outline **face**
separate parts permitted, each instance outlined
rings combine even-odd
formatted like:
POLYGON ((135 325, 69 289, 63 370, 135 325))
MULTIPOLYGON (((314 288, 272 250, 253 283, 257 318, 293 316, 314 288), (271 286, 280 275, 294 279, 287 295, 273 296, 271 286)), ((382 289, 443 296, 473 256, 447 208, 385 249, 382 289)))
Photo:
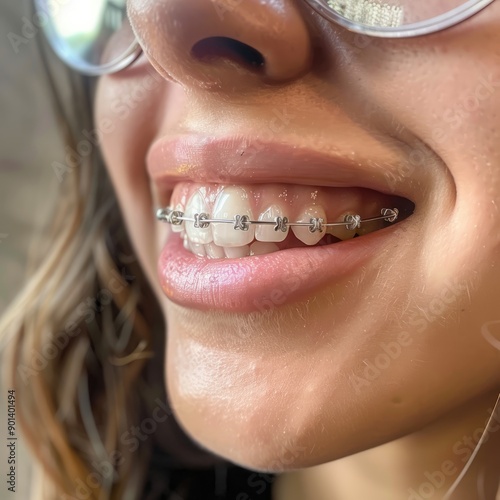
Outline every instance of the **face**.
POLYGON ((101 131, 103 151, 135 249, 160 302, 168 324, 165 378, 172 404, 183 428, 204 447, 235 462, 256 469, 276 471, 324 463, 405 435, 499 385, 498 290, 500 279, 500 2, 495 2, 472 19, 446 31, 411 39, 376 39, 353 34, 323 19, 301 0, 210 2, 202 0, 129 0, 131 23, 146 54, 126 70, 100 79, 96 104, 96 127, 101 131), (247 231, 222 223, 195 228, 192 221, 177 226, 158 221, 154 211, 168 205, 187 214, 208 213, 212 218, 231 219, 237 214, 264 221, 286 216, 290 222, 320 217, 329 222, 343 221, 344 214, 358 214, 364 219, 379 216, 382 208, 399 208, 400 216, 396 222, 373 221, 350 231, 344 226, 328 226, 311 233, 307 225, 275 231, 273 225, 250 225, 247 231))

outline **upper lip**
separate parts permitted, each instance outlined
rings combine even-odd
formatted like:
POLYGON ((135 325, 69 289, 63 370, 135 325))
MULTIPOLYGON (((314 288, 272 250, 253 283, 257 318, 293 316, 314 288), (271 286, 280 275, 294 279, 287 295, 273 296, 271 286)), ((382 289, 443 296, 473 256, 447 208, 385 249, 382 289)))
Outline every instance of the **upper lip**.
POLYGON ((169 196, 175 185, 180 182, 190 181, 199 183, 244 184, 278 183, 338 187, 359 187, 371 189, 387 194, 408 198, 415 202, 420 190, 415 191, 415 185, 420 184, 421 179, 416 178, 423 169, 413 170, 411 180, 406 176, 397 175, 402 159, 396 157, 394 151, 388 151, 385 157, 362 158, 359 154, 350 159, 349 154, 354 148, 348 144, 345 153, 328 154, 286 143, 269 142, 249 137, 216 137, 191 134, 160 138, 152 145, 147 156, 147 166, 148 172, 158 192, 158 200, 166 205, 169 201, 169 196))

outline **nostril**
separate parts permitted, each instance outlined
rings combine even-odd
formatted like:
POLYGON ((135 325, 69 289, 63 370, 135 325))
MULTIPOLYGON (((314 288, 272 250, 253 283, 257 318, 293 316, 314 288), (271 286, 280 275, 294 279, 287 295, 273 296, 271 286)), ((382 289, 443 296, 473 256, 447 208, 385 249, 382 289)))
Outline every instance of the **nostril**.
POLYGON ((209 37, 201 40, 194 45, 192 49, 192 55, 202 61, 209 62, 220 58, 229 59, 243 66, 251 68, 253 70, 263 68, 265 61, 261 53, 250 46, 237 40, 227 37, 209 37))

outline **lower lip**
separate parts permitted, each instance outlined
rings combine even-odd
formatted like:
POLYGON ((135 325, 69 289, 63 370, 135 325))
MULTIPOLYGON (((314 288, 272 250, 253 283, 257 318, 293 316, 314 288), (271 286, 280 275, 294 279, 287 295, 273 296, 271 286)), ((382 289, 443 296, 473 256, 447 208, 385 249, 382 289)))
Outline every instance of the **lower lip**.
POLYGON ((282 305, 305 299, 329 285, 333 285, 341 279, 354 273, 376 257, 379 263, 381 251, 393 245, 394 232, 400 224, 350 240, 323 246, 287 249, 269 254, 235 259, 210 259, 198 257, 185 249, 178 234, 171 233, 160 256, 158 268, 160 281, 163 291, 170 300, 182 306, 199 310, 213 310, 245 313, 271 310, 282 305))

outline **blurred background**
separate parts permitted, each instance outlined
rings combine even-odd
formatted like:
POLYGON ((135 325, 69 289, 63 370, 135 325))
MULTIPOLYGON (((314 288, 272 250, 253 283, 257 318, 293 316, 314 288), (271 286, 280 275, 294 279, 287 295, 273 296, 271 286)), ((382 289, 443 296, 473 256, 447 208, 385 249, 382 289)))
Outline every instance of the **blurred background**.
POLYGON ((2 2, 0 9, 0 61, 0 103, 1 107, 0 138, 0 196, 2 208, 0 219, 0 274, 2 278, 0 289, 0 314, 4 311, 6 306, 19 290, 23 281, 27 254, 33 235, 41 236, 39 228, 50 212, 59 184, 51 163, 62 158, 62 147, 59 141, 49 91, 45 81, 37 45, 41 36, 27 37, 23 34, 31 34, 28 23, 32 16, 29 0, 15 2, 2 2))
MULTIPOLYGON (((59 141, 49 90, 44 78, 38 48, 40 36, 32 22, 33 18, 30 0, 6 1, 0 3, 0 207, 0 316, 22 286, 25 276, 26 261, 33 242, 43 239, 42 227, 54 204, 59 183, 52 166, 53 161, 61 161, 64 156, 64 150, 59 141)), ((30 478, 29 462, 22 438, 18 433, 17 460, 17 494, 8 493, 5 478, 0 487, 0 498, 28 499, 30 478)), ((6 477, 7 469, 6 444, 7 430, 7 387, 2 379, 2 391, 0 399, 0 470, 2 478, 6 477)), ((0 345, 3 350, 8 339, 0 345)))

